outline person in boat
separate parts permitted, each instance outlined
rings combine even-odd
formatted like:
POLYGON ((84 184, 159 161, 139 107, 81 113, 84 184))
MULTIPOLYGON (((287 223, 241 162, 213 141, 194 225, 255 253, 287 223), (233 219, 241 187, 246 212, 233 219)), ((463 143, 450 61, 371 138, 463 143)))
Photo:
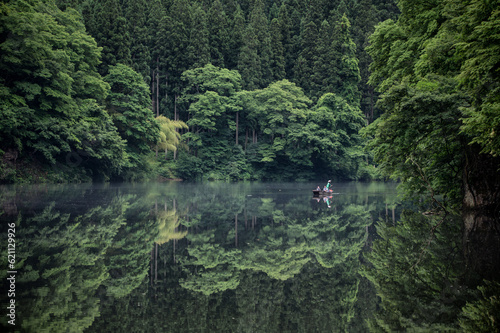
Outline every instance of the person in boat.
POLYGON ((318 185, 316 189, 316 191, 321 191, 321 189, 319 185, 318 185))
POLYGON ((325 189, 324 191, 328 192, 332 192, 332 189, 330 189, 331 184, 331 180, 328 180, 328 183, 326 184, 325 189))

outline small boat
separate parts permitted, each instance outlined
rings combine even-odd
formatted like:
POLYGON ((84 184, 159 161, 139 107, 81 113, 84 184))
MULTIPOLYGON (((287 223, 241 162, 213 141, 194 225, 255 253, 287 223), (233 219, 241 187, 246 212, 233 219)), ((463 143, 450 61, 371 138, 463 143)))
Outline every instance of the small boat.
POLYGON ((315 190, 313 190, 313 196, 322 196, 335 194, 331 191, 315 190))

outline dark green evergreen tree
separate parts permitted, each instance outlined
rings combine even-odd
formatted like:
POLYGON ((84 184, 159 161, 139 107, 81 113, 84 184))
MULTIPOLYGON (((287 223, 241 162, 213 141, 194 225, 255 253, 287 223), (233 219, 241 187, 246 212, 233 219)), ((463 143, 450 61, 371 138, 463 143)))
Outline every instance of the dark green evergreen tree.
POLYGON ((302 13, 302 2, 295 0, 290 0, 282 3, 278 17, 282 35, 285 60, 285 70, 287 79, 292 80, 295 78, 293 70, 300 51, 300 27, 303 14, 302 13))
POLYGON ((129 65, 131 64, 131 39, 129 23, 124 15, 121 3, 117 0, 106 0, 102 1, 89 1, 85 13, 85 21, 88 32, 95 38, 98 45, 103 48, 102 55, 102 63, 99 68, 101 74, 107 74, 108 67, 119 63, 129 65))
POLYGON ((311 94, 311 86, 310 82, 313 75, 313 66, 316 56, 316 45, 318 41, 318 31, 317 26, 308 14, 302 21, 301 33, 300 37, 301 45, 301 49, 294 68, 295 82, 303 89, 308 96, 311 94))
POLYGON ((131 41, 130 51, 131 57, 131 67, 137 72, 141 74, 147 85, 151 84, 151 52, 150 48, 151 40, 147 23, 149 15, 148 11, 150 9, 146 0, 126 0, 125 19, 127 20, 129 27, 129 34, 131 41))
POLYGON ((334 88, 337 84, 339 77, 332 75, 334 71, 332 68, 337 60, 335 56, 336 55, 332 47, 333 39, 333 34, 332 29, 328 21, 324 20, 322 23, 319 31, 318 40, 315 46, 315 53, 316 55, 312 70, 312 75, 310 79, 311 91, 311 96, 315 99, 319 99, 323 94, 334 91, 334 88))
POLYGON ((270 28, 271 40, 271 60, 272 82, 281 80, 285 78, 285 70, 284 53, 282 41, 282 37, 278 21, 276 18, 272 20, 270 28))
POLYGON ((205 11, 200 5, 193 4, 191 8, 192 12, 192 20, 190 26, 190 32, 189 45, 185 57, 188 59, 187 68, 196 68, 204 66, 210 62, 210 53, 209 32, 207 24, 207 16, 205 11))
POLYGON ((358 86, 360 79, 358 60, 356 56, 356 45, 353 41, 350 34, 350 23, 346 15, 343 15, 340 21, 336 22, 335 26, 336 34, 332 45, 337 57, 335 64, 330 75, 334 75, 338 77, 338 80, 333 92, 343 98, 350 104, 358 108, 360 104, 360 96, 358 86))
POLYGON ((353 10, 357 15, 353 15, 352 28, 352 33, 353 39, 357 46, 356 49, 356 54, 359 61, 360 77, 359 90, 361 95, 360 106, 369 122, 372 122, 376 116, 375 111, 375 105, 376 97, 374 89, 367 84, 370 72, 368 68, 371 61, 371 57, 368 54, 365 49, 368 44, 368 38, 373 32, 378 19, 377 10, 373 4, 372 0, 363 0, 358 2, 353 10))
MULTIPOLYGON (((200 37, 202 41, 208 42, 202 38, 206 31, 201 31, 199 36, 192 30, 193 16, 188 2, 179 0, 174 0, 168 10, 168 14, 162 17, 158 27, 156 43, 157 43, 157 49, 155 55, 158 66, 157 65, 158 84, 156 85, 158 97, 157 107, 160 109, 159 114, 163 114, 170 119, 177 120, 184 120, 183 108, 178 102, 182 88, 181 77, 182 72, 190 68, 197 59, 197 55, 195 51, 195 46, 192 42, 191 38, 200 37)), ((208 49, 202 50, 208 45, 203 43, 200 56, 204 56, 208 49)))
POLYGON ((208 25, 210 49, 211 62, 214 66, 221 67, 228 67, 226 64, 228 61, 230 44, 230 34, 229 30, 230 28, 228 19, 220 1, 219 0, 215 0, 210 8, 208 12, 208 25))
POLYGON ((148 18, 147 30, 150 37, 148 46, 151 54, 151 62, 150 67, 151 87, 152 105, 153 113, 157 116, 164 114, 173 119, 173 115, 166 112, 168 110, 160 110, 160 101, 163 101, 164 106, 170 101, 169 96, 169 91, 165 88, 168 84, 168 75, 163 65, 166 56, 168 44, 166 44, 165 36, 167 32, 166 22, 165 18, 166 12, 161 0, 156 0, 151 2, 149 6, 150 10, 148 18))
POLYGON ((258 45, 257 46, 257 53, 260 61, 261 75, 260 81, 258 86, 261 88, 266 86, 271 83, 272 78, 272 74, 270 66, 271 52, 271 40, 269 30, 269 23, 265 11, 265 6, 263 0, 255 0, 248 20, 248 26, 251 26, 255 34, 258 45))
POLYGON ((236 69, 238 65, 239 59, 240 50, 243 44, 243 37, 245 30, 245 18, 244 14, 239 5, 237 5, 233 14, 230 20, 230 24, 229 33, 230 37, 229 44, 229 49, 226 58, 226 67, 229 69, 236 69))
POLYGON ((242 76, 243 82, 243 88, 247 90, 253 90, 259 88, 262 81, 262 74, 261 61, 258 50, 259 46, 259 41, 252 25, 248 25, 245 30, 243 37, 243 44, 240 50, 240 53, 238 61, 238 70, 242 76))

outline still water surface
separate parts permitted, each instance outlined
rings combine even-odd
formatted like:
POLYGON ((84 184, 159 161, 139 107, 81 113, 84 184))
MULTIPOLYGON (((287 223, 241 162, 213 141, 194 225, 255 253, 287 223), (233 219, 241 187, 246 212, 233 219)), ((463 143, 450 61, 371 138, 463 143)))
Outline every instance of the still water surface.
MULTIPOLYGON (((0 187, 2 238, 8 240, 7 228, 15 223, 15 264, 9 270, 8 255, 2 255, 2 285, 13 274, 15 295, 8 296, 9 285, 2 288, 2 307, 15 300, 15 326, 7 324, 9 310, 2 312, 2 324, 12 331, 29 332, 366 332, 365 321, 377 308, 376 294, 370 283, 358 275, 364 251, 368 251, 375 236, 374 224, 381 220, 395 222, 400 212, 395 183, 336 183, 332 197, 313 198, 312 191, 319 183, 209 183, 199 184, 169 182, 165 183, 130 184, 11 186, 0 187)), ((7 253, 6 241, 2 252, 7 253)))

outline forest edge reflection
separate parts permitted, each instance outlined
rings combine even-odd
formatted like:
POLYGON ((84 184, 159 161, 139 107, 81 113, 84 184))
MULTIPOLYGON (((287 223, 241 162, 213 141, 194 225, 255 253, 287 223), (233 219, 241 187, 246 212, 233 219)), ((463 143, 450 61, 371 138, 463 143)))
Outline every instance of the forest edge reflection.
POLYGON ((305 184, 260 184, 234 185, 211 183, 207 184, 165 184, 131 185, 127 188, 109 186, 84 186, 82 191, 60 187, 41 187, 24 191, 2 188, 3 220, 16 221, 22 241, 19 257, 19 285, 23 286, 19 311, 22 327, 28 331, 56 331, 65 330, 106 332, 124 329, 144 331, 145 327, 181 331, 281 331, 377 331, 381 327, 402 328, 417 327, 457 329, 467 323, 467 302, 479 296, 479 291, 464 285, 463 264, 458 223, 447 223, 435 233, 435 239, 416 268, 410 270, 417 260, 429 235, 430 218, 417 213, 404 213, 400 222, 395 220, 402 210, 391 184, 341 184, 343 194, 334 198, 330 208, 323 202, 314 201, 305 184), (383 302, 378 304, 375 291, 366 280, 373 282, 383 302), (373 245, 374 252, 361 255, 373 245), (46 199, 39 199, 43 192, 49 195, 46 199), (375 221, 378 236, 373 231, 375 221))

